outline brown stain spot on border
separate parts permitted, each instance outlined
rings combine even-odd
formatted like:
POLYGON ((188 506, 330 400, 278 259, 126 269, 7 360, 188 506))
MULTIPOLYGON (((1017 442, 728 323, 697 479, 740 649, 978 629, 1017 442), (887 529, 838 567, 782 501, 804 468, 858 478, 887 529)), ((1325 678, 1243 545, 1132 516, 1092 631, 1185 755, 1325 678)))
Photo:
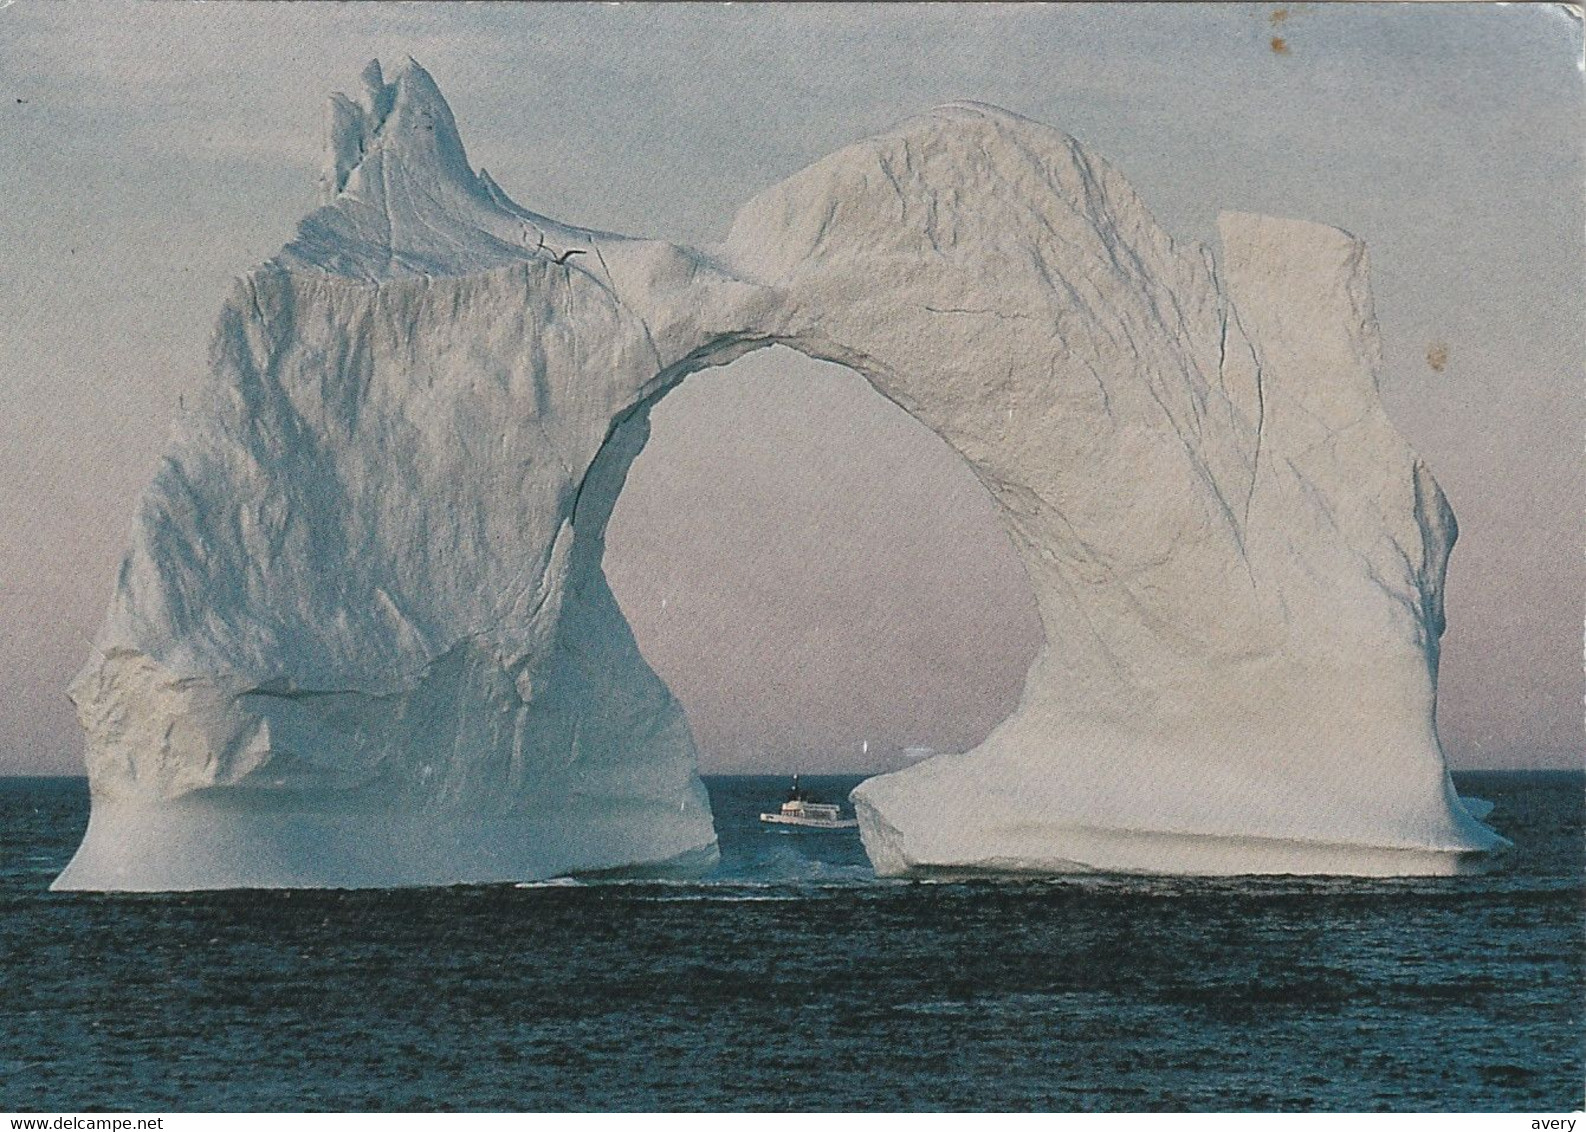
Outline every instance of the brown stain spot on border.
POLYGON ((1289 54, 1289 49, 1288 44, 1285 38, 1274 36, 1270 42, 1271 50, 1276 54, 1289 54))
POLYGON ((1434 373, 1443 373, 1446 367, 1449 359, 1449 351, 1447 345, 1441 342, 1434 342, 1427 348, 1426 359, 1428 364, 1434 373))
POLYGON ((1273 8, 1268 14, 1267 18, 1271 27, 1275 30, 1287 22, 1307 12, 1316 6, 1314 3, 1296 2, 1273 8))

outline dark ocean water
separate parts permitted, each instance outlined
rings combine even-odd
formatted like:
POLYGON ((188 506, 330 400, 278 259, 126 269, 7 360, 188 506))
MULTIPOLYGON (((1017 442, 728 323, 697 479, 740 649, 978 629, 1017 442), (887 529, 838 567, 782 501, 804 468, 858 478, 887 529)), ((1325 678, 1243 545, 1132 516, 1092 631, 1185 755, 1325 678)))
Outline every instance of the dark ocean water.
MULTIPOLYGON (((46 892, 87 823, 86 785, 74 779, 0 779, 0 1110, 767 1109, 1343 1110, 1568 1110, 1583 1104, 1583 780, 1580 774, 1462 774, 1461 788, 1498 804, 1490 820, 1517 845, 1488 875, 1429 880, 1092 878, 994 883, 877 882, 854 835, 762 833, 754 814, 781 798, 783 779, 709 779, 725 858, 719 875, 699 883, 626 882, 367 892, 290 891, 104 896, 46 892)), ((805 779, 835 799, 859 779, 805 779)))

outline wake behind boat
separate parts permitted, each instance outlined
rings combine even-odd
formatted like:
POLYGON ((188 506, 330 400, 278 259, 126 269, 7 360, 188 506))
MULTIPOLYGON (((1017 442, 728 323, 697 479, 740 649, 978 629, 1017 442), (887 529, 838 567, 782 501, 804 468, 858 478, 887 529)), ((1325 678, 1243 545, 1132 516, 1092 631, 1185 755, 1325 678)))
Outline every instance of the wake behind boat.
POLYGON ((771 825, 786 826, 812 830, 841 830, 858 828, 856 819, 842 817, 839 805, 815 800, 811 794, 800 787, 799 776, 794 775, 792 787, 777 813, 760 813, 760 822, 771 825))

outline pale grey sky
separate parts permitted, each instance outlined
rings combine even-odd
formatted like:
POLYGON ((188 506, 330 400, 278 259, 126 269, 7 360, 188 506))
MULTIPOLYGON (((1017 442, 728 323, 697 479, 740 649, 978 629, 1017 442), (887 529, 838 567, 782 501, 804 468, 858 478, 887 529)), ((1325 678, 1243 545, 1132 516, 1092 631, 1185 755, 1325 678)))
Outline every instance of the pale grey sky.
MULTIPOLYGON (((1558 5, 745 6, 58 4, 19 0, 0 18, 0 626, 0 772, 77 772, 81 746, 63 690, 100 618, 133 511, 184 390, 193 388, 226 281, 273 253, 315 201, 325 94, 352 86, 368 58, 418 57, 450 98, 470 153, 523 205, 573 223, 700 243, 721 238, 738 203, 827 152, 937 103, 965 97, 995 103, 1071 132, 1122 170, 1175 235, 1210 240, 1219 209, 1250 210, 1336 223, 1369 241, 1385 347, 1388 409, 1449 492, 1463 531, 1450 570, 1440 721, 1454 765, 1580 765, 1583 170, 1580 25, 1558 5)), ((648 656, 682 696, 711 769, 879 766, 904 746, 967 747, 1011 707, 1039 633, 1022 579, 976 487, 941 445, 845 371, 777 351, 691 378, 666 401, 613 524, 608 568, 648 656)))

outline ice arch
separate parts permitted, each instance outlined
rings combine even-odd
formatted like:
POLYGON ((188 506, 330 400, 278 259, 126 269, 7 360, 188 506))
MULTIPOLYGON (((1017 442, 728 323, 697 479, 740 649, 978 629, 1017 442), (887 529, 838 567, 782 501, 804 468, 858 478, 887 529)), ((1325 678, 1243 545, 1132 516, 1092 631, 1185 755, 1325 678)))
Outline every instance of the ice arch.
POLYGON ((1442 578, 1455 524, 1436 483, 1387 421, 1376 395, 1376 342, 1361 243, 1334 228, 1246 215, 1222 219, 1222 258, 1171 242, 1120 176, 1065 135, 988 106, 951 104, 830 156, 746 204, 723 246, 703 251, 565 226, 520 208, 468 164, 449 109, 427 73, 410 62, 390 83, 371 65, 361 100, 333 98, 326 201, 279 256, 240 281, 219 316, 208 384, 143 501, 104 630, 72 692, 87 734, 94 814, 60 888, 162 889, 246 885, 382 885, 528 878, 578 870, 704 867, 716 849, 691 737, 678 705, 642 659, 600 570, 603 531, 656 399, 689 373, 773 343, 850 367, 954 448, 996 499, 1031 583, 1047 638, 1016 711, 979 748, 866 782, 854 797, 877 869, 1439 872, 1462 853, 1500 843, 1451 789, 1433 724, 1442 578))

